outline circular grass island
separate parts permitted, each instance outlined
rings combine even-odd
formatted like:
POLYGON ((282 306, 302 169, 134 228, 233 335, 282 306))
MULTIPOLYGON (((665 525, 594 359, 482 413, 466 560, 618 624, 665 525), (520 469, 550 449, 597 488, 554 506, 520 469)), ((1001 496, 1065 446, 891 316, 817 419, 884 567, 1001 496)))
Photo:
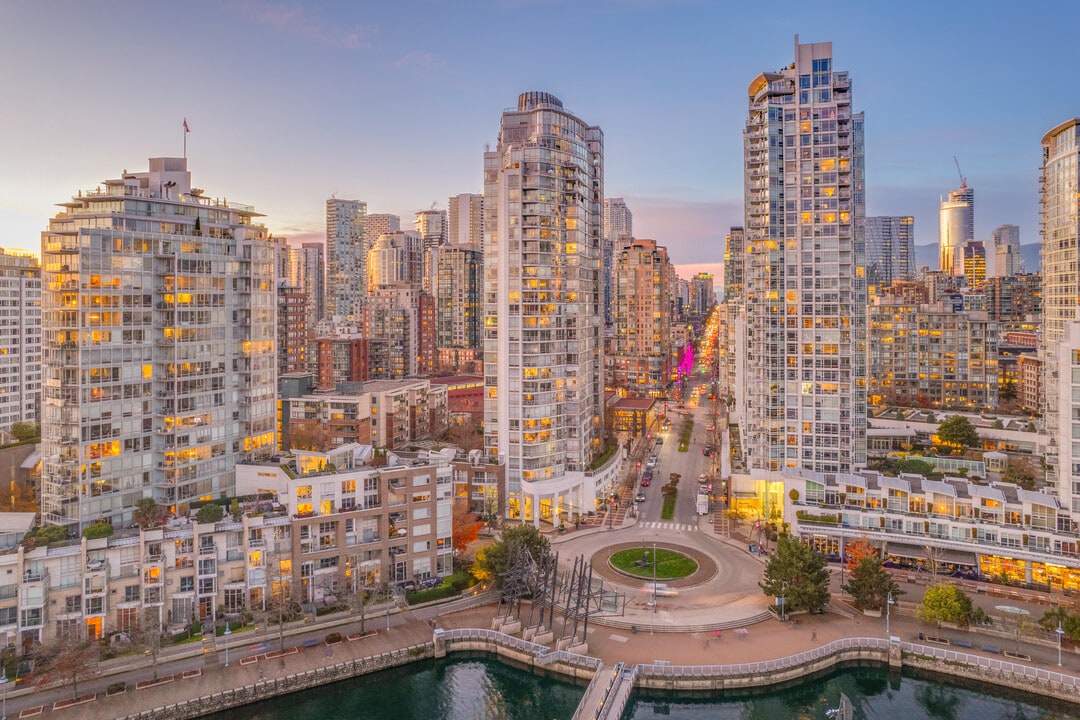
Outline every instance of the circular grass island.
POLYGON ((686 554, 673 550, 658 547, 655 551, 655 573, 653 563, 654 557, 652 548, 633 547, 615 552, 609 558, 609 562, 612 567, 624 574, 643 579, 674 580, 687 577, 698 571, 698 563, 686 554))

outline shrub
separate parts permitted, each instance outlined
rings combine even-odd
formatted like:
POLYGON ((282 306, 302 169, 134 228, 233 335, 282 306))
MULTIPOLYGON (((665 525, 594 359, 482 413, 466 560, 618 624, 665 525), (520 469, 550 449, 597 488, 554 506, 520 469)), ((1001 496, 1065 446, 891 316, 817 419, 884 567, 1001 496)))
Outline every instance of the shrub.
POLYGON ((336 644, 342 642, 342 635, 338 632, 332 632, 327 634, 325 638, 325 643, 329 645, 332 644, 336 644))
POLYGON ((97 522, 85 528, 82 533, 83 537, 90 539, 106 538, 112 536, 114 532, 114 528, 110 523, 102 522, 97 522))
POLYGON ((224 511, 222 507, 214 503, 207 503, 200 507, 197 512, 196 518, 199 523, 210 524, 216 523, 220 521, 224 515, 224 511))
POLYGON ((114 682, 107 686, 106 695, 113 695, 123 693, 126 691, 126 682, 122 681, 114 682))

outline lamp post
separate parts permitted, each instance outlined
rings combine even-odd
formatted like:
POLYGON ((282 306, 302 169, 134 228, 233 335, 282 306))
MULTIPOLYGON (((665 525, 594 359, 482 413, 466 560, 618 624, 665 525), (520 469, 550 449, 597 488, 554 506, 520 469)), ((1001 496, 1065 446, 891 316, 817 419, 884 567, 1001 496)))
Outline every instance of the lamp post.
POLYGON ((782 585, 780 600, 781 611, 781 620, 786 622, 786 615, 785 611, 786 607, 786 587, 788 583, 783 580, 782 585))
POLYGON ((229 667, 229 637, 231 634, 231 630, 229 621, 227 619, 225 629, 223 634, 225 638, 225 667, 229 667))
POLYGON ((1062 620, 1057 620, 1057 629, 1053 631, 1057 634, 1057 667, 1062 667, 1062 636, 1065 635, 1065 630, 1062 626, 1062 620))
POLYGON ((7 687, 8 679, 6 675, 6 668, 4 668, 2 677, 0 675, 0 686, 2 686, 3 690, 2 710, 0 710, 0 720, 7 720, 6 715, 6 707, 7 687))
POLYGON ((890 627, 890 613, 891 607, 894 603, 894 600, 891 591, 887 594, 886 613, 886 633, 887 637, 891 636, 890 627))
POLYGON ((656 604, 656 597, 657 599, 656 590, 657 572, 656 549, 656 545, 654 541, 653 546, 652 562, 653 568, 653 583, 652 587, 653 593, 653 612, 655 615, 657 611, 656 604))

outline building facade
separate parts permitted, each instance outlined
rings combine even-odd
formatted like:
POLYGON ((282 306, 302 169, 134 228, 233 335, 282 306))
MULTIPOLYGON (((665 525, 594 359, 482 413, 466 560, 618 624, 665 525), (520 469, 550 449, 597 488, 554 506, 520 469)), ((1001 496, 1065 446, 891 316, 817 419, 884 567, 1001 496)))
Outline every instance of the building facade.
POLYGON ((866 397, 866 282, 861 269, 864 265, 863 115, 853 112, 849 74, 834 70, 831 43, 799 44, 796 36, 794 63, 781 71, 762 73, 749 84, 749 115, 744 134, 745 159, 746 297, 746 415, 740 428, 750 475, 767 481, 784 468, 805 467, 828 473, 847 471, 865 463, 866 397))
POLYGON ((662 397, 669 383, 670 367, 669 339, 673 300, 674 270, 664 246, 658 246, 655 240, 635 239, 618 254, 615 264, 613 315, 614 333, 611 355, 605 358, 608 385, 625 397, 662 397))
POLYGON ((949 191, 947 200, 941 202, 939 213, 939 247, 940 251, 939 268, 942 272, 962 274, 957 268, 957 253, 963 244, 974 239, 974 191, 963 181, 959 189, 949 191))
POLYGON ((126 173, 68 201, 42 234, 43 277, 42 326, 44 398, 42 412, 42 512, 45 523, 82 526, 101 519, 118 524, 129 522, 138 499, 149 497, 180 514, 190 503, 232 493, 235 464, 270 456, 275 451, 276 331, 275 247, 252 207, 209 199, 193 187, 185 158, 151 158, 149 172, 126 173))
POLYGON ((732 226, 725 238, 724 261, 724 296, 727 301, 744 297, 745 288, 746 235, 743 227, 732 226))
POLYGON ((991 250, 995 255, 994 270, 994 277, 1009 277, 1024 272, 1021 254, 1019 227, 1015 225, 1007 224, 998 227, 991 233, 991 250))
POLYGON ((481 348, 481 332, 483 256, 479 245, 457 245, 447 244, 439 249, 437 275, 435 286, 436 314, 436 343, 439 348, 462 348, 476 350, 481 348))
POLYGON ((897 280, 913 280, 915 273, 914 244, 914 220, 912 216, 875 216, 866 218, 866 264, 869 284, 876 287, 888 285, 897 280))
POLYGON ((556 525, 594 509, 607 493, 605 472, 587 473, 593 460, 602 453, 603 409, 603 329, 601 263, 603 180, 603 132, 567 111, 560 100, 547 92, 521 93, 516 109, 503 112, 496 149, 485 153, 485 234, 484 247, 485 451, 492 462, 507 463, 508 517, 538 524, 542 519, 556 525))
POLYGON ((37 258, 27 255, 8 253, 0 248, 0 366, 0 430, 7 430, 16 422, 39 422, 42 384, 42 362, 41 267, 37 258))
POLYGON ((467 245, 481 247, 483 240, 483 195, 475 194, 460 194, 449 198, 447 216, 447 240, 452 245, 467 245))
POLYGON ((366 225, 367 203, 362 201, 331 198, 326 203, 326 298, 325 314, 345 319, 357 319, 362 308, 367 286, 366 264, 367 260, 366 225))

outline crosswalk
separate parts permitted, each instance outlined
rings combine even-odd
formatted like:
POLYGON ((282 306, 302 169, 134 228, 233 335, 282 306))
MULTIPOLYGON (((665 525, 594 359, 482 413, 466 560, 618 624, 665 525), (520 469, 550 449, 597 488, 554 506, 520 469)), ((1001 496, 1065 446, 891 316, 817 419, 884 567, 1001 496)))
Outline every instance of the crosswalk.
POLYGON ((669 522, 652 521, 650 522, 643 522, 639 523, 639 527, 643 528, 692 532, 698 531, 698 527, 694 525, 669 522))

